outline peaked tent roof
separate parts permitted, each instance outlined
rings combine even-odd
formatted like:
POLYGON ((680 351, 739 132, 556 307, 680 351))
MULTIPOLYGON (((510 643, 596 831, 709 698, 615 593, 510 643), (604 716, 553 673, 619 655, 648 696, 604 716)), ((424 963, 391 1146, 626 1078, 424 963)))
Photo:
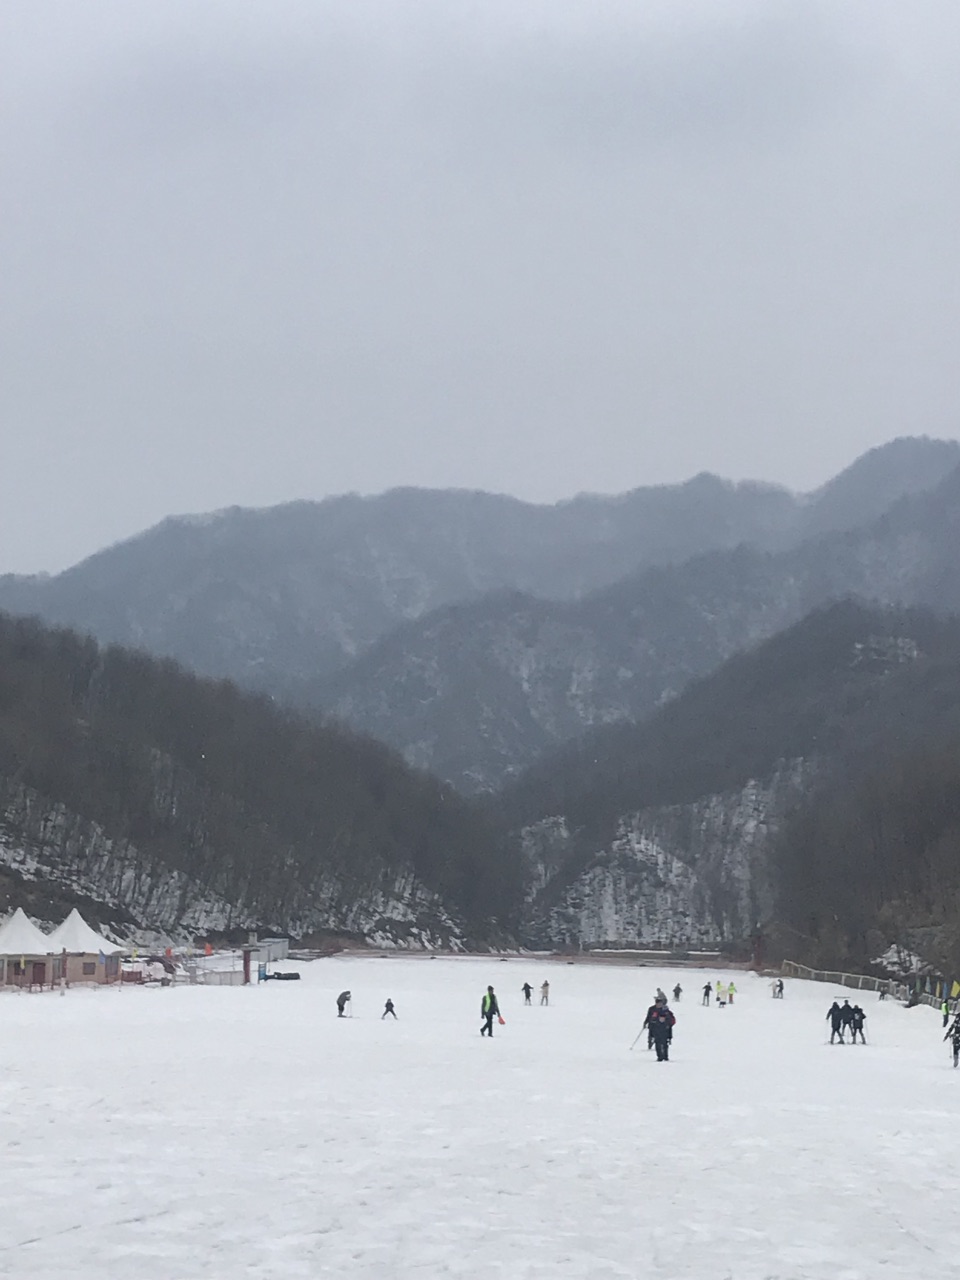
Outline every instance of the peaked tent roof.
POLYGON ((22 955, 46 955, 60 949, 54 945, 49 937, 30 921, 21 908, 17 909, 0 927, 0 955, 18 957, 22 955))
POLYGON ((74 908, 67 917, 49 936, 50 949, 56 952, 64 950, 72 954, 96 954, 101 952, 105 955, 120 953, 124 948, 110 942, 86 923, 78 909, 74 908))

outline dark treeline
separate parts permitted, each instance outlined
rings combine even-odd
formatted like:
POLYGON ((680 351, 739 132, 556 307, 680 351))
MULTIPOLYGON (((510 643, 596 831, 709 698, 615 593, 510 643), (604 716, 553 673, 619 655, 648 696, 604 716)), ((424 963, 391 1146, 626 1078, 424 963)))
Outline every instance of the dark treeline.
POLYGON ((515 898, 514 878, 487 825, 451 788, 409 768, 395 751, 332 724, 309 721, 229 684, 192 677, 173 663, 117 648, 100 649, 91 639, 0 615, 0 777, 25 785, 100 826, 108 836, 125 839, 234 900, 261 905, 274 923, 331 875, 360 897, 411 871, 473 927, 508 912, 515 898))
POLYGON ((898 753, 888 748, 868 762, 862 758, 832 773, 828 782, 816 788, 787 823, 776 846, 780 918, 792 937, 791 951, 814 964, 861 969, 869 964, 892 942, 918 951, 948 974, 960 974, 960 732, 898 753))
POLYGON ((751 779, 767 776, 779 761, 865 748, 871 740, 882 741, 896 719, 899 732, 923 732, 929 722, 956 724, 957 702, 947 689, 960 662, 960 623, 920 610, 872 607, 844 600, 808 615, 803 621, 730 660, 639 724, 617 725, 592 732, 530 768, 496 800, 497 811, 509 825, 518 826, 546 815, 562 814, 594 842, 608 834, 623 814, 653 805, 687 803, 707 794, 738 788, 751 779))

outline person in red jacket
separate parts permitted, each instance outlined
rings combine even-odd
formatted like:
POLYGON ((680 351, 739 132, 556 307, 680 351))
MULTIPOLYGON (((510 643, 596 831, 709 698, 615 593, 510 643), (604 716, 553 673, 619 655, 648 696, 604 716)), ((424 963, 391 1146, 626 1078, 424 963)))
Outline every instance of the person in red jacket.
POLYGON ((675 1016, 667 1004, 666 997, 658 995, 654 1003, 648 1010, 642 1027, 648 1029, 653 1039, 658 1061, 667 1061, 669 1057, 669 1046, 672 1039, 673 1028, 676 1021, 675 1016))

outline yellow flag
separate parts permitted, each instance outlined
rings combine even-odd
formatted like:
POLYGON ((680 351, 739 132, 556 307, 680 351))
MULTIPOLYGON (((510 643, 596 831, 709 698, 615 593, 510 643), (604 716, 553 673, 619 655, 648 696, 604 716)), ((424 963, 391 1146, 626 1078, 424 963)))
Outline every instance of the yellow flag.
POLYGON ((951 998, 956 998, 960 993, 960 981, 954 980, 951 990, 951 998))

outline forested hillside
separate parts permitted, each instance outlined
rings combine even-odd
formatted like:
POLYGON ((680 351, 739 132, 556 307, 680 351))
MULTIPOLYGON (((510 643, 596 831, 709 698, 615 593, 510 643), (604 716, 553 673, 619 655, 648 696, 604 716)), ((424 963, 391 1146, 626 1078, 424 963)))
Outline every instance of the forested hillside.
MULTIPOLYGON (((897 936, 933 929, 937 947, 950 945, 960 912, 960 622, 917 610, 872 609, 846 601, 816 613, 697 683, 642 724, 596 731, 535 767, 496 800, 496 813, 526 851, 530 927, 536 937, 575 942, 582 929, 671 927, 675 940, 743 939, 761 927, 792 953, 831 963, 854 959, 863 964, 897 936), (673 915, 657 919, 654 908, 673 894, 673 915)), ((593 932, 593 942, 625 939, 593 932)))
POLYGON ((410 770, 392 750, 333 726, 307 722, 225 682, 205 681, 147 657, 0 615, 0 861, 9 869, 102 902, 135 925, 173 929, 257 924, 297 933, 338 931, 385 940, 451 942, 490 935, 491 921, 511 908, 511 865, 498 864, 487 827, 450 789, 410 770))

